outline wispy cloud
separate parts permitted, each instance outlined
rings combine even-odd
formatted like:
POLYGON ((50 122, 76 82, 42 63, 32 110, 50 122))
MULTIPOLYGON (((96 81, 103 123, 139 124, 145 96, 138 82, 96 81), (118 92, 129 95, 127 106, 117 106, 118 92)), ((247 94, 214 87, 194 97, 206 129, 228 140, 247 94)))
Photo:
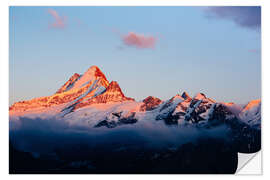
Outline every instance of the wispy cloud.
POLYGON ((204 9, 206 14, 208 15, 206 16, 210 18, 214 18, 227 19, 232 21, 236 24, 242 27, 247 28, 260 30, 261 26, 261 7, 257 6, 222 6, 220 7, 208 7, 204 9))
POLYGON ((58 28, 62 29, 60 28, 65 28, 66 26, 66 24, 67 18, 63 16, 63 17, 60 16, 57 11, 56 11, 52 9, 48 9, 48 13, 54 18, 54 22, 50 24, 49 25, 50 28, 58 28))
POLYGON ((127 35, 123 35, 122 38, 123 43, 128 46, 134 46, 134 47, 142 49, 147 48, 154 48, 157 40, 157 38, 153 36, 146 36, 142 34, 138 34, 133 32, 129 32, 127 35))

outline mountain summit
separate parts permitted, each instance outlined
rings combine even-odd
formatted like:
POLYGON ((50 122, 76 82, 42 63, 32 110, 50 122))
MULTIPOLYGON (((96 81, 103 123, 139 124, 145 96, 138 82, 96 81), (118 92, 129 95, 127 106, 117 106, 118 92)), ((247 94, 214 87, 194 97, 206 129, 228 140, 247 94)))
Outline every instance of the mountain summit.
POLYGON ((109 84, 108 80, 107 79, 100 69, 96 66, 91 66, 80 78, 76 81, 71 89, 76 89, 81 88, 88 84, 89 82, 93 82, 98 79, 100 79, 99 83, 100 83, 101 86, 107 87, 109 84))
POLYGON ((96 66, 92 66, 82 75, 78 75, 80 74, 76 73, 73 75, 71 77, 56 93, 60 93, 69 91, 70 90, 79 89, 98 79, 100 79, 99 83, 100 83, 101 86, 107 87, 109 84, 109 82, 103 72, 96 66))

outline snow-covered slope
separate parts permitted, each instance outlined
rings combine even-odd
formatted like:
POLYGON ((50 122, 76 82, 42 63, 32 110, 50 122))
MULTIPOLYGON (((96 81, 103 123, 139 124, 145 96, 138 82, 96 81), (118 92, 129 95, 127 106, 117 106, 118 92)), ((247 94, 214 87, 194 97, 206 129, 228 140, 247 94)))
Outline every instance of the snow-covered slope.
POLYGON ((257 128, 260 128, 261 124, 261 100, 259 99, 255 100, 253 100, 248 103, 240 113, 239 116, 241 120, 250 125, 257 128))

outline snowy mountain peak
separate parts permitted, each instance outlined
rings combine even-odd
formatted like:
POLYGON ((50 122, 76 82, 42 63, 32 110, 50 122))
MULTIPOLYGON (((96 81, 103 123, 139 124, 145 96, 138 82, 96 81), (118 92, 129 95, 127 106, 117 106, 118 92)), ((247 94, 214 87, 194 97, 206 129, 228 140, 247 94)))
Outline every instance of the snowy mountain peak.
POLYGON ((80 78, 80 79, 75 82, 73 87, 70 89, 76 89, 81 88, 85 86, 91 82, 93 82, 98 79, 100 78, 101 79, 100 84, 101 85, 105 87, 106 87, 110 84, 109 83, 106 77, 102 71, 96 66, 91 66, 80 78))
POLYGON ((260 99, 255 99, 257 100, 253 100, 248 103, 244 108, 243 111, 245 111, 249 110, 253 108, 256 108, 260 105, 261 101, 260 99))
POLYGON ((183 98, 186 100, 188 99, 192 99, 191 98, 188 94, 187 92, 183 92, 181 96, 183 98))
POLYGON ((171 98, 172 101, 181 101, 185 100, 183 97, 178 94, 171 98))
POLYGON ((195 97, 192 99, 201 100, 206 98, 205 94, 201 93, 197 93, 195 97))
POLYGON ((107 80, 105 76, 101 70, 96 66, 94 66, 96 65, 92 66, 84 73, 86 74, 94 76, 97 78, 98 77, 100 77, 106 80, 107 80))

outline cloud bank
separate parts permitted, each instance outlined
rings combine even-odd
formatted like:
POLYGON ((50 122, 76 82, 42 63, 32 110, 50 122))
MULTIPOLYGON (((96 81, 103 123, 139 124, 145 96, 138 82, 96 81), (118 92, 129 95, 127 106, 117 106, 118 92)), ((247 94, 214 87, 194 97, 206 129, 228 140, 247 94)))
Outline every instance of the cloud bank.
POLYGON ((126 35, 122 36, 122 40, 125 45, 129 46, 133 46, 137 48, 143 49, 148 48, 154 48, 157 40, 157 38, 153 36, 146 36, 142 34, 138 34, 133 32, 130 32, 126 35))
POLYGON ((68 18, 59 16, 59 14, 57 13, 58 12, 52 9, 48 9, 48 13, 54 18, 54 22, 50 24, 49 25, 50 28, 56 28, 61 29, 66 27, 66 19, 68 18))
POLYGON ((260 30, 261 26, 261 7, 257 6, 241 6, 243 7, 237 6, 227 6, 222 7, 207 7, 205 10, 206 15, 207 13, 207 17, 212 18, 227 19, 232 21, 236 24, 242 27, 251 29, 255 29, 260 30))
POLYGON ((32 119, 27 117, 23 117, 16 120, 10 120, 10 139, 16 148, 27 152, 40 153, 48 153, 52 152, 56 149, 63 149, 67 151, 79 145, 87 145, 89 148, 94 147, 111 147, 111 144, 115 144, 116 148, 126 145, 130 146, 136 145, 143 145, 143 147, 152 148, 154 149, 159 148, 167 147, 169 144, 176 147, 182 144, 196 141, 200 138, 212 137, 220 139, 226 139, 227 135, 225 126, 221 126, 213 129, 209 129, 205 130, 192 127, 172 127, 166 126, 163 122, 151 121, 139 122, 135 124, 122 126, 113 129, 103 128, 93 128, 89 126, 72 125, 65 121, 54 118, 44 119, 36 118, 32 119))

